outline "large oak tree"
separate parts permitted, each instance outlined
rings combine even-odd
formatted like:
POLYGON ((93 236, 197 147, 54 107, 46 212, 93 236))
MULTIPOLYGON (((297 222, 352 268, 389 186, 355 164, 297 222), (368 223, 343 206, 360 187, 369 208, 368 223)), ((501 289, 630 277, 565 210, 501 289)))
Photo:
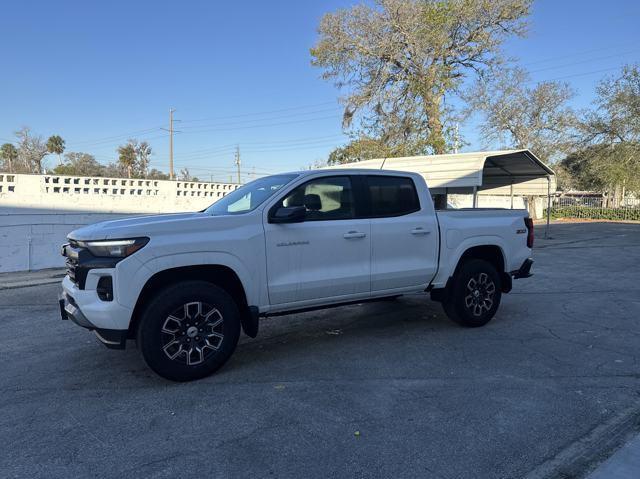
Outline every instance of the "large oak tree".
POLYGON ((479 74, 501 62, 501 45, 507 37, 525 35, 531 0, 377 0, 373 6, 362 4, 325 15, 320 22, 318 43, 311 50, 312 64, 323 69, 323 78, 334 81, 337 86, 345 90, 344 127, 351 127, 354 117, 359 117, 359 126, 367 137, 380 139, 389 149, 402 148, 405 153, 429 152, 442 153, 447 151, 447 109, 445 97, 457 93, 466 76, 479 74))

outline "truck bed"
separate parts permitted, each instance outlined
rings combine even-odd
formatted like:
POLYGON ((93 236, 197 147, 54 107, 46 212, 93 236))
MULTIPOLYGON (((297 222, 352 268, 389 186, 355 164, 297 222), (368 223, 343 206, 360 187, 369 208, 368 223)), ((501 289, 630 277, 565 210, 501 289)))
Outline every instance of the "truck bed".
POLYGON ((529 255, 529 250, 525 246, 527 238, 527 230, 524 220, 528 215, 528 211, 520 209, 480 208, 476 209, 442 210, 436 211, 440 232, 440 248, 439 255, 440 265, 439 272, 432 283, 434 287, 443 287, 447 280, 450 272, 454 270, 460 256, 465 250, 476 245, 487 244, 494 244, 501 248, 505 264, 505 271, 516 271, 529 255))

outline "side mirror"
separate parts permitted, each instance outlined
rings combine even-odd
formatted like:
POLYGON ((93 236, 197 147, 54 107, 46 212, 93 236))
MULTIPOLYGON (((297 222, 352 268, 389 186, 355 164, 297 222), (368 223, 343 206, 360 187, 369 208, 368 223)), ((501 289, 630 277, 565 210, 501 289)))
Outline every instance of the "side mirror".
POLYGON ((306 216, 306 208, 303 206, 294 206, 292 207, 280 207, 275 210, 270 216, 269 221, 271 223, 296 223, 303 222, 306 216))

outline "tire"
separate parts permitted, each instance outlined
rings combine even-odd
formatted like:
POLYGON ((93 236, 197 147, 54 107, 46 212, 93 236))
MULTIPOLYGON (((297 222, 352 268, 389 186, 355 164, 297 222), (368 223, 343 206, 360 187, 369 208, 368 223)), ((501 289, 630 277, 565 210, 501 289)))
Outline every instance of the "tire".
POLYGON ((450 319, 465 327, 480 327, 488 323, 494 316, 500 304, 501 298, 501 286, 500 277, 494 266, 488 262, 477 258, 464 262, 454 275, 448 294, 442 303, 444 311, 450 319))
POLYGON ((147 305, 142 314, 137 333, 137 344, 147 365, 160 376, 173 381, 189 381, 199 379, 210 375, 223 366, 235 350, 240 334, 240 314, 233 298, 224 290, 210 283, 202 281, 185 281, 167 287, 159 291, 147 305))

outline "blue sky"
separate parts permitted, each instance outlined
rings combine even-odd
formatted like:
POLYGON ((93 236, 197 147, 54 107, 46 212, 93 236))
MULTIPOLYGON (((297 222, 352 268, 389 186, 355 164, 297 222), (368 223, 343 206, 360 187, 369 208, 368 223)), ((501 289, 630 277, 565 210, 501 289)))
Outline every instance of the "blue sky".
MULTIPOLYGON (((336 146, 346 141, 340 127, 341 111, 336 99, 340 93, 329 83, 320 79, 320 71, 310 65, 309 49, 316 41, 316 28, 323 13, 352 5, 354 1, 334 0, 319 2, 283 1, 222 2, 204 1, 127 1, 90 2, 84 1, 23 1, 4 4, 0 34, 0 56, 3 64, 0 93, 0 141, 12 140, 14 131, 25 124, 41 135, 60 134, 67 142, 67 151, 87 151, 103 162, 114 161, 116 147, 128 138, 148 139, 154 150, 151 166, 168 169, 168 139, 166 131, 169 107, 176 108, 175 160, 177 170, 186 166, 201 179, 228 180, 233 171, 233 148, 240 145, 244 176, 299 168, 325 157, 336 146)), ((509 41, 505 50, 531 71, 534 80, 563 79, 577 89, 575 107, 589 106, 596 82, 625 63, 640 62, 639 1, 539 0, 534 4, 529 37, 509 41)), ((460 127, 470 150, 499 145, 485 145, 477 136, 474 121, 460 127)))

